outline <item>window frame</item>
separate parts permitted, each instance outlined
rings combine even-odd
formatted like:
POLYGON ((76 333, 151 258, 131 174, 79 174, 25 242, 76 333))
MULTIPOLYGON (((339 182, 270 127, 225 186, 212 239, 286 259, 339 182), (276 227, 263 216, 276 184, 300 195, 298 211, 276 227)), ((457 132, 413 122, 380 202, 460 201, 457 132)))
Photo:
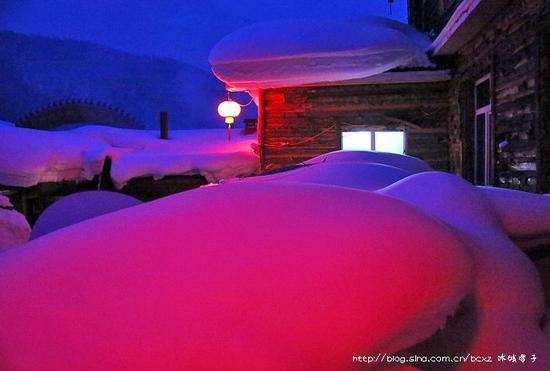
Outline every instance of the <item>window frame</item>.
MULTIPOLYGON (((376 149, 376 133, 383 132, 398 132, 403 134, 403 154, 407 154, 407 131, 404 129, 397 129, 391 128, 379 130, 375 128, 361 128, 363 129, 351 130, 345 130, 341 131, 340 140, 341 138, 341 146, 342 150, 346 150, 343 147, 343 139, 345 133, 362 132, 362 133, 367 132, 370 134, 370 149, 366 150, 368 151, 381 152, 376 149)), ((392 152, 386 152, 389 153, 394 153, 392 152)))
POLYGON ((489 73, 475 81, 474 86, 474 136, 473 140, 474 146, 473 150, 474 178, 474 183, 480 185, 489 185, 492 183, 493 171, 493 148, 494 144, 493 131, 493 104, 492 93, 493 89, 492 84, 491 74, 489 73), (483 179, 478 179, 480 164, 478 142, 478 117, 482 115, 484 116, 483 127, 484 136, 483 145, 483 179), (488 81, 489 85, 489 100, 487 105, 478 108, 478 86, 488 81))

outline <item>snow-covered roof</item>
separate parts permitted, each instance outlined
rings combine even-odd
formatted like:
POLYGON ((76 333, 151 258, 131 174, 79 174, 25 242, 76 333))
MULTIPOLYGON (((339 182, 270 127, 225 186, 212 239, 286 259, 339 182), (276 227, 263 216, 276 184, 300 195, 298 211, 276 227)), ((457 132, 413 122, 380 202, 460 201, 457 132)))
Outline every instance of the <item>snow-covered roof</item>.
POLYGON ((425 52, 430 43, 429 39, 406 24, 380 17, 362 17, 342 20, 290 20, 262 23, 243 28, 225 37, 212 49, 209 60, 215 75, 226 84, 229 89, 250 91, 258 89, 344 81, 364 78, 382 73, 398 67, 434 67, 427 57, 425 52))
POLYGON ((157 131, 124 129, 101 126, 85 126, 74 130, 60 131, 44 131, 0 125, 0 184, 8 186, 28 187, 43 182, 55 182, 65 180, 79 181, 91 179, 100 173, 106 156, 110 156, 112 160, 111 176, 117 187, 122 187, 132 178, 151 176, 157 178, 169 175, 183 175, 200 174, 212 182, 225 178, 254 173, 258 168, 258 158, 252 151, 250 145, 256 140, 255 136, 234 135, 232 141, 228 143, 226 130, 170 130, 170 140, 159 140, 157 131))
POLYGON ((455 53, 466 43, 489 21, 493 18, 507 2, 500 0, 463 0, 455 10, 447 23, 431 45, 429 49, 434 56, 450 55, 455 53))
POLYGON ((324 86, 343 85, 360 85, 383 84, 402 84, 419 83, 434 82, 449 81, 451 78, 451 71, 447 69, 426 69, 424 70, 394 70, 371 76, 364 78, 347 80, 343 81, 327 82, 312 84, 308 84, 303 86, 311 86, 320 85, 324 86))
POLYGON ((101 170, 105 156, 109 153, 110 146, 105 142, 71 132, 50 132, 2 125, 0 129, 0 185, 28 187, 41 182, 52 182, 64 180, 79 180, 92 179, 94 175, 98 174, 101 170))

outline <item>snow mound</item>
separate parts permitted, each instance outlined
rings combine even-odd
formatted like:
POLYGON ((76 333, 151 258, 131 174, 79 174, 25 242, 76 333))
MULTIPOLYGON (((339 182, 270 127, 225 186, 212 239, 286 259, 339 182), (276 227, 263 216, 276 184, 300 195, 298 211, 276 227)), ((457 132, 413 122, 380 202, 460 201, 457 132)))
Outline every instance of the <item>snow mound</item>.
POLYGON ((88 125, 72 130, 72 132, 103 141, 116 148, 145 149, 152 149, 164 151, 178 151, 188 153, 219 153, 250 152, 250 145, 256 137, 253 135, 237 135, 229 142, 227 136, 227 130, 221 129, 169 130, 169 140, 163 140, 159 139, 159 133, 155 130, 144 130, 126 129, 103 126, 88 125))
POLYGON ((7 197, 0 195, 0 251, 20 245, 28 241, 31 229, 27 221, 23 215, 14 210, 7 209, 13 206, 12 205, 7 197))
POLYGON ((108 152, 109 146, 101 141, 86 137, 70 132, 53 132, 6 126, 0 126, 0 184, 10 186, 29 187, 42 182, 53 182, 67 180, 89 180, 101 171, 104 158, 108 152))
POLYGON ((365 17, 361 18, 338 20, 290 20, 266 22, 246 27, 226 36, 214 46, 208 58, 214 74, 230 88, 234 90, 248 90, 293 86, 317 83, 342 81, 368 77, 399 67, 433 67, 426 55, 425 50, 429 43, 424 36, 406 24, 377 17, 365 17))
MULTIPOLYGON (((452 318, 445 328, 426 342, 413 347, 411 353, 436 355, 447 354, 519 354, 531 351, 539 357, 537 367, 544 369, 550 368, 550 338, 548 334, 547 316, 544 309, 544 297, 539 276, 533 264, 509 238, 516 237, 548 236, 550 228, 550 197, 488 187, 476 187, 460 178, 446 173, 422 171, 422 167, 405 156, 360 152, 342 152, 333 153, 308 161, 309 165, 285 172, 256 178, 256 181, 271 180, 314 182, 374 191, 407 202, 450 227, 458 233, 474 259, 476 270, 473 290, 463 303, 458 315, 452 318), (360 160, 396 163, 404 167, 412 166, 422 172, 399 178, 393 182, 390 174, 384 174, 383 168, 367 168, 374 170, 374 176, 365 171, 365 163, 360 160), (382 188, 384 182, 392 182, 388 187, 382 188)), ((459 369, 477 369, 478 365, 465 363, 459 369)), ((371 167, 377 163, 366 163, 371 167)))
POLYGON ((405 155, 401 155, 390 153, 370 151, 336 151, 321 155, 304 162, 306 164, 352 162, 378 163, 402 169, 411 173, 415 173, 433 170, 427 163, 420 159, 405 155))
POLYGON ((10 201, 9 198, 1 194, 0 195, 0 208, 9 208, 13 207, 13 205, 10 201))
MULTIPOLYGON (((436 337, 413 351, 427 354, 440 355, 451 349, 461 348, 464 354, 519 354, 527 352, 538 355, 537 369, 550 369, 550 338, 541 330, 541 321, 544 315, 544 296, 540 280, 534 265, 508 237, 500 222, 501 218, 507 219, 508 212, 503 213, 504 204, 495 211, 487 196, 497 196, 514 207, 529 197, 522 192, 502 193, 495 190, 487 191, 474 186, 462 179, 449 174, 436 172, 425 172, 408 177, 380 191, 384 194, 406 201, 450 226, 460 233, 475 262, 476 272, 473 291, 464 305, 463 313, 455 319, 436 337)), ((458 369, 479 369, 479 365, 464 363, 458 369)))
POLYGON ((121 209, 137 205, 143 202, 127 195, 115 192, 101 191, 86 191, 69 195, 51 205, 43 211, 34 225, 30 238, 34 239, 59 229, 91 218, 121 209))
POLYGON ((101 172, 104 161, 107 156, 112 157, 111 175, 117 187, 121 188, 132 178, 152 176, 158 178, 169 175, 203 175, 212 183, 224 178, 254 174, 259 168, 258 158, 252 151, 250 146, 255 140, 255 136, 235 135, 230 143, 225 130, 171 130, 169 140, 159 140, 157 131, 124 129, 101 126, 87 126, 67 131, 46 131, 0 126, 0 184, 10 186, 29 187, 42 182, 75 181, 90 180, 101 172))
POLYGON ((398 351, 427 338, 437 330, 471 288, 472 264, 463 244, 449 228, 414 207, 390 197, 351 189, 294 183, 269 182, 222 185, 186 192, 75 224, 5 253, 0 258, 0 361, 5 369, 83 369, 91 367, 102 369, 218 369, 221 363, 235 369, 342 369, 349 368, 351 355, 398 351), (234 221, 252 220, 258 223, 241 223, 236 236, 234 221))
POLYGON ((320 162, 315 164, 305 165, 292 170, 268 175, 238 179, 238 181, 254 182, 275 181, 310 183, 332 185, 367 190, 376 190, 392 184, 399 180, 411 175, 412 173, 396 167, 377 163, 353 162, 320 162))
POLYGON ((419 172, 432 171, 428 164, 421 160, 410 156, 379 152, 363 151, 336 151, 318 156, 289 169, 278 169, 271 172, 267 172, 256 177, 250 177, 224 180, 224 183, 243 182, 254 182, 277 181, 321 184, 346 187, 364 190, 373 191, 383 188, 411 175, 419 172))
POLYGON ((491 187, 479 187, 479 189, 484 196, 498 215, 500 223, 508 235, 512 237, 533 237, 543 235, 550 235, 550 198, 539 194, 535 194, 513 190, 491 187))
MULTIPOLYGON (((536 369, 550 370, 550 327, 541 284, 534 265, 508 237, 547 234, 550 211, 547 196, 475 186, 453 175, 428 170, 426 164, 405 156, 359 152, 337 152, 316 158, 295 169, 178 194, 75 224, 0 254, 0 369, 80 369, 90 365, 103 369, 213 369, 227 363, 238 369, 349 369, 351 354, 402 353, 429 355, 479 355, 495 357, 500 354, 536 354, 536 369), (233 221, 239 222, 238 234, 233 221)), ((480 362, 441 365, 463 370, 479 370, 480 362)))
POLYGON ((253 174, 257 172, 259 166, 258 157, 251 151, 251 145, 256 139, 255 135, 235 135, 230 143, 227 138, 227 132, 223 130, 189 130, 171 131, 169 140, 159 140, 157 131, 145 130, 133 130, 95 126, 88 126, 74 130, 86 136, 104 141, 117 150, 112 155, 113 159, 111 171, 112 179, 119 190, 130 180, 134 178, 151 176, 158 179, 166 175, 202 175, 210 182, 217 182, 222 179, 253 174))
POLYGON ((120 189, 132 178, 151 176, 158 180, 167 174, 176 175, 193 175, 198 174, 204 176, 209 182, 214 183, 226 178, 236 177, 255 173, 258 168, 258 157, 251 152, 237 153, 204 154, 186 153, 160 152, 153 150, 143 150, 139 151, 126 153, 119 157, 114 159, 111 171, 112 178, 116 186, 120 189))

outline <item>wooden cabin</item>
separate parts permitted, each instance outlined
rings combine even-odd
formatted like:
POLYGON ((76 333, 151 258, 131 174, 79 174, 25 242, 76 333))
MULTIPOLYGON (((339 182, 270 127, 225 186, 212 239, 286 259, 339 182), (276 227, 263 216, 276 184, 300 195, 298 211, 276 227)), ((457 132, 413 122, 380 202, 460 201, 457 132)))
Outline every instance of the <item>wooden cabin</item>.
POLYGON ((376 139, 392 133, 406 153, 426 160, 436 169, 449 170, 447 118, 449 114, 449 71, 418 70, 390 72, 346 85, 294 87, 264 90, 260 92, 259 99, 258 139, 262 169, 270 169, 295 164, 324 153, 345 148, 346 137, 355 134, 366 136, 365 147, 356 149, 380 150, 382 142, 376 139))
POLYGON ((492 185, 535 192, 550 192, 550 105, 550 2, 546 0, 455 1, 409 0, 410 23, 421 30, 432 33, 435 37, 432 47, 432 58, 441 63, 451 63, 453 67, 453 77, 450 84, 449 149, 451 170, 477 184, 492 185))
POLYGON ((345 148, 347 134, 362 132, 370 138, 365 149, 378 150, 376 138, 399 132, 393 139, 401 141, 405 153, 425 160, 437 170, 451 171, 477 184, 492 185, 535 192, 550 192, 550 1, 544 0, 409 0, 409 22, 420 30, 429 33, 433 39, 431 57, 439 65, 437 69, 395 70, 363 80, 327 86, 306 86, 262 90, 259 95, 258 139, 262 170, 295 164, 325 152, 345 148))

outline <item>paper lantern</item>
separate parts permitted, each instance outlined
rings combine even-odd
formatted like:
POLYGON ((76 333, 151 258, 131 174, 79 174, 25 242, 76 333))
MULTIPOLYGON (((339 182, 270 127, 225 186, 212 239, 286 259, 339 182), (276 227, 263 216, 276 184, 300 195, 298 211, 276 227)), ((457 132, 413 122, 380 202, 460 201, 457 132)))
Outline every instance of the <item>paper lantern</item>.
POLYGON ((229 99, 220 103, 218 107, 218 112, 220 116, 225 118, 225 123, 229 125, 233 124, 236 121, 234 120, 241 112, 241 107, 238 103, 234 101, 229 99))

